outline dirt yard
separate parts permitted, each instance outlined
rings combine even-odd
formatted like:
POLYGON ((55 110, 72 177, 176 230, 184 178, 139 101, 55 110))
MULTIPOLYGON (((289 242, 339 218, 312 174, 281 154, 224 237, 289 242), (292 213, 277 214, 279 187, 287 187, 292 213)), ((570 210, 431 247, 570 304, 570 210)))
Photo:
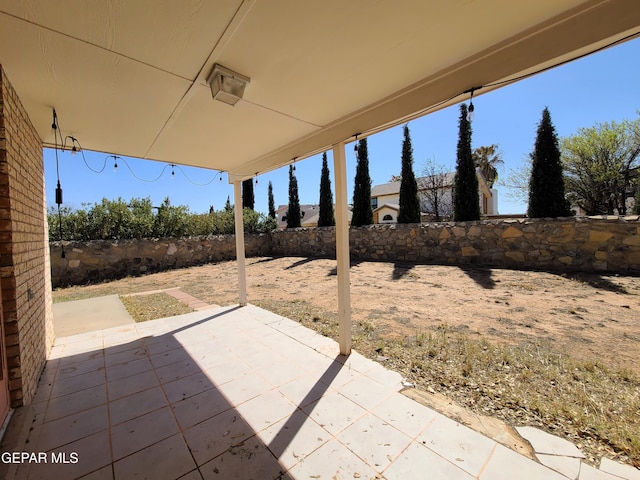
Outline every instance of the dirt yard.
MULTIPOLYGON (((585 360, 598 359, 608 365, 640 370, 640 278, 595 275, 563 276, 548 273, 490 269, 463 269, 455 267, 362 262, 353 266, 351 273, 353 321, 371 322, 381 337, 412 337, 445 324, 450 330, 482 335, 494 342, 519 342, 533 338, 550 343, 554 350, 585 360)), ((251 260, 248 269, 249 298, 303 299, 327 311, 337 311, 335 262, 328 260, 313 260, 290 258, 251 260)), ((220 275, 212 281, 215 288, 225 289, 225 301, 235 293, 220 275)))
MULTIPOLYGON (((443 326, 451 330, 484 337, 492 342, 515 343, 533 339, 549 343, 553 350, 567 354, 577 359, 602 362, 609 367, 619 367, 640 371, 640 278, 623 276, 569 275, 496 269, 362 262, 351 267, 352 303, 353 321, 366 325, 382 338, 398 338, 415 337, 443 326)), ((325 312, 337 312, 337 280, 334 260, 281 257, 247 259, 248 301, 264 300, 277 301, 296 300, 306 302, 325 312)), ((160 273, 82 288, 83 292, 108 288, 107 293, 121 293, 178 287, 204 301, 223 305, 237 302, 237 274, 235 262, 223 262, 218 264, 160 273)), ((72 295, 74 288, 55 291, 53 298, 72 295)))

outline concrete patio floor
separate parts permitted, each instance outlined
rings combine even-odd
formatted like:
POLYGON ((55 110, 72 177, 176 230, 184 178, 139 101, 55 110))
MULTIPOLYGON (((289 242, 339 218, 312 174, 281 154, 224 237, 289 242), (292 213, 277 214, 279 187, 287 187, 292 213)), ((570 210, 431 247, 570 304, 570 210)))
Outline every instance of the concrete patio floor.
POLYGON ((19 466, 17 478, 40 479, 257 479, 473 479, 563 479, 567 478, 400 394, 401 376, 354 352, 350 357, 339 357, 337 343, 292 321, 253 306, 215 308, 170 318, 122 326, 57 339, 41 379, 33 406, 35 419, 26 448, 33 452, 47 452, 47 463, 26 463, 19 466), (68 463, 51 463, 54 454, 68 463))

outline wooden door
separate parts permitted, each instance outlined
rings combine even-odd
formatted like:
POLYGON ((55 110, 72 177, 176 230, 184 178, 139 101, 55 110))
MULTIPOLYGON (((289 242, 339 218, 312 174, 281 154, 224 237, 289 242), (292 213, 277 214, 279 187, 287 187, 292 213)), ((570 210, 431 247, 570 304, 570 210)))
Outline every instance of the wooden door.
POLYGON ((3 312, 2 307, 1 287, 0 290, 0 426, 3 425, 10 408, 10 403, 8 383, 8 375, 5 342, 5 329, 3 312))

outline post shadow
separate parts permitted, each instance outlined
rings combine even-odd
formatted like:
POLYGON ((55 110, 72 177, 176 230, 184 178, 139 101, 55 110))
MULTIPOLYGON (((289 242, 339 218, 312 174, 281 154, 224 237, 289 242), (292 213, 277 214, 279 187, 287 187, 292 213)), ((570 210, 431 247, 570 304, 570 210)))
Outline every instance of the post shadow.
POLYGON ((462 270, 466 275, 477 283, 480 287, 487 289, 491 289, 495 288, 496 283, 492 277, 492 269, 485 267, 479 267, 459 266, 460 270, 462 270))
POLYGON ((415 264, 404 263, 398 262, 394 262, 394 268, 392 274, 392 280, 400 280, 410 272, 415 266, 415 264))

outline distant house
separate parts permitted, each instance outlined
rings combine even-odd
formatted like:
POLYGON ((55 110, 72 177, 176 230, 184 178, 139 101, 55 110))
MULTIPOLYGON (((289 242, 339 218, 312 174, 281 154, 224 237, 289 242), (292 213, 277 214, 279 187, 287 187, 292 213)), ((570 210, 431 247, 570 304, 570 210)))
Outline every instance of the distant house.
MULTIPOLYGON (((441 176, 425 177, 416 178, 417 183, 423 221, 432 221, 436 216, 434 204, 437 200, 439 218, 448 219, 452 216, 452 195, 455 173, 446 173, 441 176)), ((399 211, 399 205, 400 181, 393 181, 388 183, 372 186, 371 197, 374 219, 374 223, 397 223, 397 218, 399 211)), ((498 190, 489 187, 482 173, 478 169, 477 174, 479 186, 478 191, 481 215, 494 215, 498 214, 497 206, 498 190)))
MULTIPOLYGON (((316 227, 318 223, 319 211, 319 205, 312 205, 309 204, 300 206, 302 218, 301 219, 301 227, 316 227)), ((277 224, 277 228, 282 229, 287 228, 287 219, 288 205, 279 205, 276 212, 277 224)), ((350 224, 352 215, 351 206, 349 206, 349 216, 348 220, 350 224)), ((334 206, 334 212, 335 210, 335 204, 334 206)))

